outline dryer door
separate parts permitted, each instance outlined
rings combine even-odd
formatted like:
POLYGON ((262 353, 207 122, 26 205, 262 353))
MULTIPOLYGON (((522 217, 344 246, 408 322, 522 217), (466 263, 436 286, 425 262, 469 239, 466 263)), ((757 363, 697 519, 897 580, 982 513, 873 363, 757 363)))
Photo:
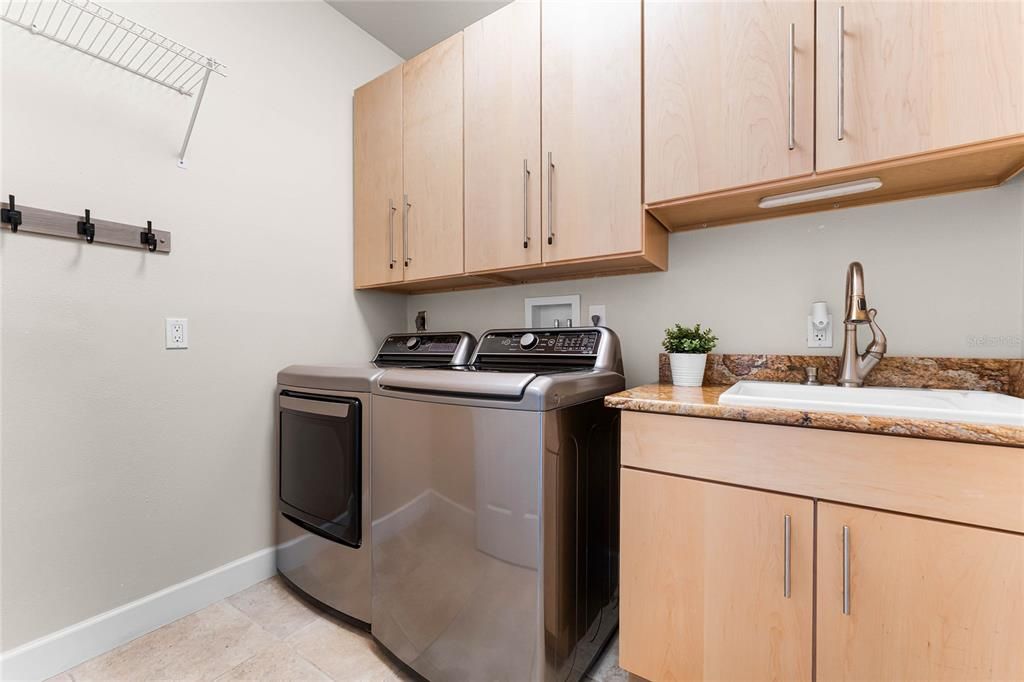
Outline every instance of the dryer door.
POLYGON ((361 403, 358 399, 282 391, 279 397, 280 438, 279 449, 281 511, 291 520, 309 531, 352 547, 361 545, 362 463, 361 403))

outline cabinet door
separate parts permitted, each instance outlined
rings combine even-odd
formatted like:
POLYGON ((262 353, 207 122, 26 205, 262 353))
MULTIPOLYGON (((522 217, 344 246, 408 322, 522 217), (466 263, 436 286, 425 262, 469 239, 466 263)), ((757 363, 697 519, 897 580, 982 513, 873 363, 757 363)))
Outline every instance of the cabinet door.
POLYGON ((406 242, 403 254, 406 281, 463 273, 463 37, 461 32, 405 62, 403 75, 404 183, 406 199, 404 212, 406 242))
POLYGON ((402 176, 402 65, 355 90, 353 103, 354 215, 354 270, 356 287, 365 287, 399 281, 403 279, 401 217, 403 185, 402 176))
POLYGON ((554 262, 640 251, 643 247, 643 222, 641 218, 641 5, 639 0, 547 0, 542 7, 542 148, 544 152, 543 261, 554 262))
POLYGON ((1024 18, 1024 4, 1018 0, 985 0, 974 2, 939 0, 817 0, 817 170, 828 170, 1024 132, 1024 18))
POLYGON ((540 131, 540 4, 538 0, 517 0, 464 30, 465 91, 465 258, 467 271, 489 270, 539 263, 541 258, 540 131))
POLYGON ((817 679, 822 680, 1024 680, 1024 536, 821 502, 818 512, 817 679), (848 531, 844 562, 844 526, 848 531))
POLYGON ((629 469, 623 469, 621 483, 621 569, 620 666, 649 680, 807 680, 811 679, 813 590, 813 501, 629 469), (786 517, 790 518, 787 543, 786 517), (787 594, 787 562, 790 568, 787 594))
POLYGON ((813 172, 814 132, 814 5, 812 0, 793 2, 685 2, 657 0, 645 3, 644 26, 645 102, 645 201, 649 203, 755 183, 782 179, 813 172))

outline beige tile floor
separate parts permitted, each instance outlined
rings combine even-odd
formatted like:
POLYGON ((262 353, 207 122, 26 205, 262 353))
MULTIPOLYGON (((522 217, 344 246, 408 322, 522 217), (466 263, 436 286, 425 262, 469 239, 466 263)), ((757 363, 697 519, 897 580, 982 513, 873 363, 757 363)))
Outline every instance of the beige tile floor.
MULTIPOLYGON (((275 577, 160 628, 73 668, 51 679, 57 682, 180 680, 237 680, 294 681, 312 680, 379 681, 410 680, 410 676, 389 658, 368 634, 309 606, 275 577)), ((617 640, 591 671, 591 679, 597 682, 619 682, 629 678, 618 668, 617 640)))

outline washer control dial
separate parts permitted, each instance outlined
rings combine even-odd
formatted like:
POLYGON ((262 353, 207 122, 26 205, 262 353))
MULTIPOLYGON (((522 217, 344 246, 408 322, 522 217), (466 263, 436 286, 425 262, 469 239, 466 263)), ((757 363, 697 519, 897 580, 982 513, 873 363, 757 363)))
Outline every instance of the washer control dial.
POLYGON ((538 342, 537 336, 532 333, 526 332, 520 339, 520 348, 524 350, 530 350, 537 346, 538 342))
POLYGON ((420 338, 415 336, 411 336, 406 341, 406 348, 411 351, 416 349, 420 344, 420 338))

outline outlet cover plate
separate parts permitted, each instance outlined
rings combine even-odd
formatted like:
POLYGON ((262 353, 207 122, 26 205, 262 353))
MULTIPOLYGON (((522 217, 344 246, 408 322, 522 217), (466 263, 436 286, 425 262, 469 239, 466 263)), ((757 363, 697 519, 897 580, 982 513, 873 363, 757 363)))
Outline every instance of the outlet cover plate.
POLYGON ((165 349, 188 349, 188 320, 185 318, 165 318, 165 349))
POLYGON ((833 316, 829 313, 827 326, 822 330, 818 330, 814 328, 812 316, 807 315, 807 348, 829 348, 833 347, 833 316))

